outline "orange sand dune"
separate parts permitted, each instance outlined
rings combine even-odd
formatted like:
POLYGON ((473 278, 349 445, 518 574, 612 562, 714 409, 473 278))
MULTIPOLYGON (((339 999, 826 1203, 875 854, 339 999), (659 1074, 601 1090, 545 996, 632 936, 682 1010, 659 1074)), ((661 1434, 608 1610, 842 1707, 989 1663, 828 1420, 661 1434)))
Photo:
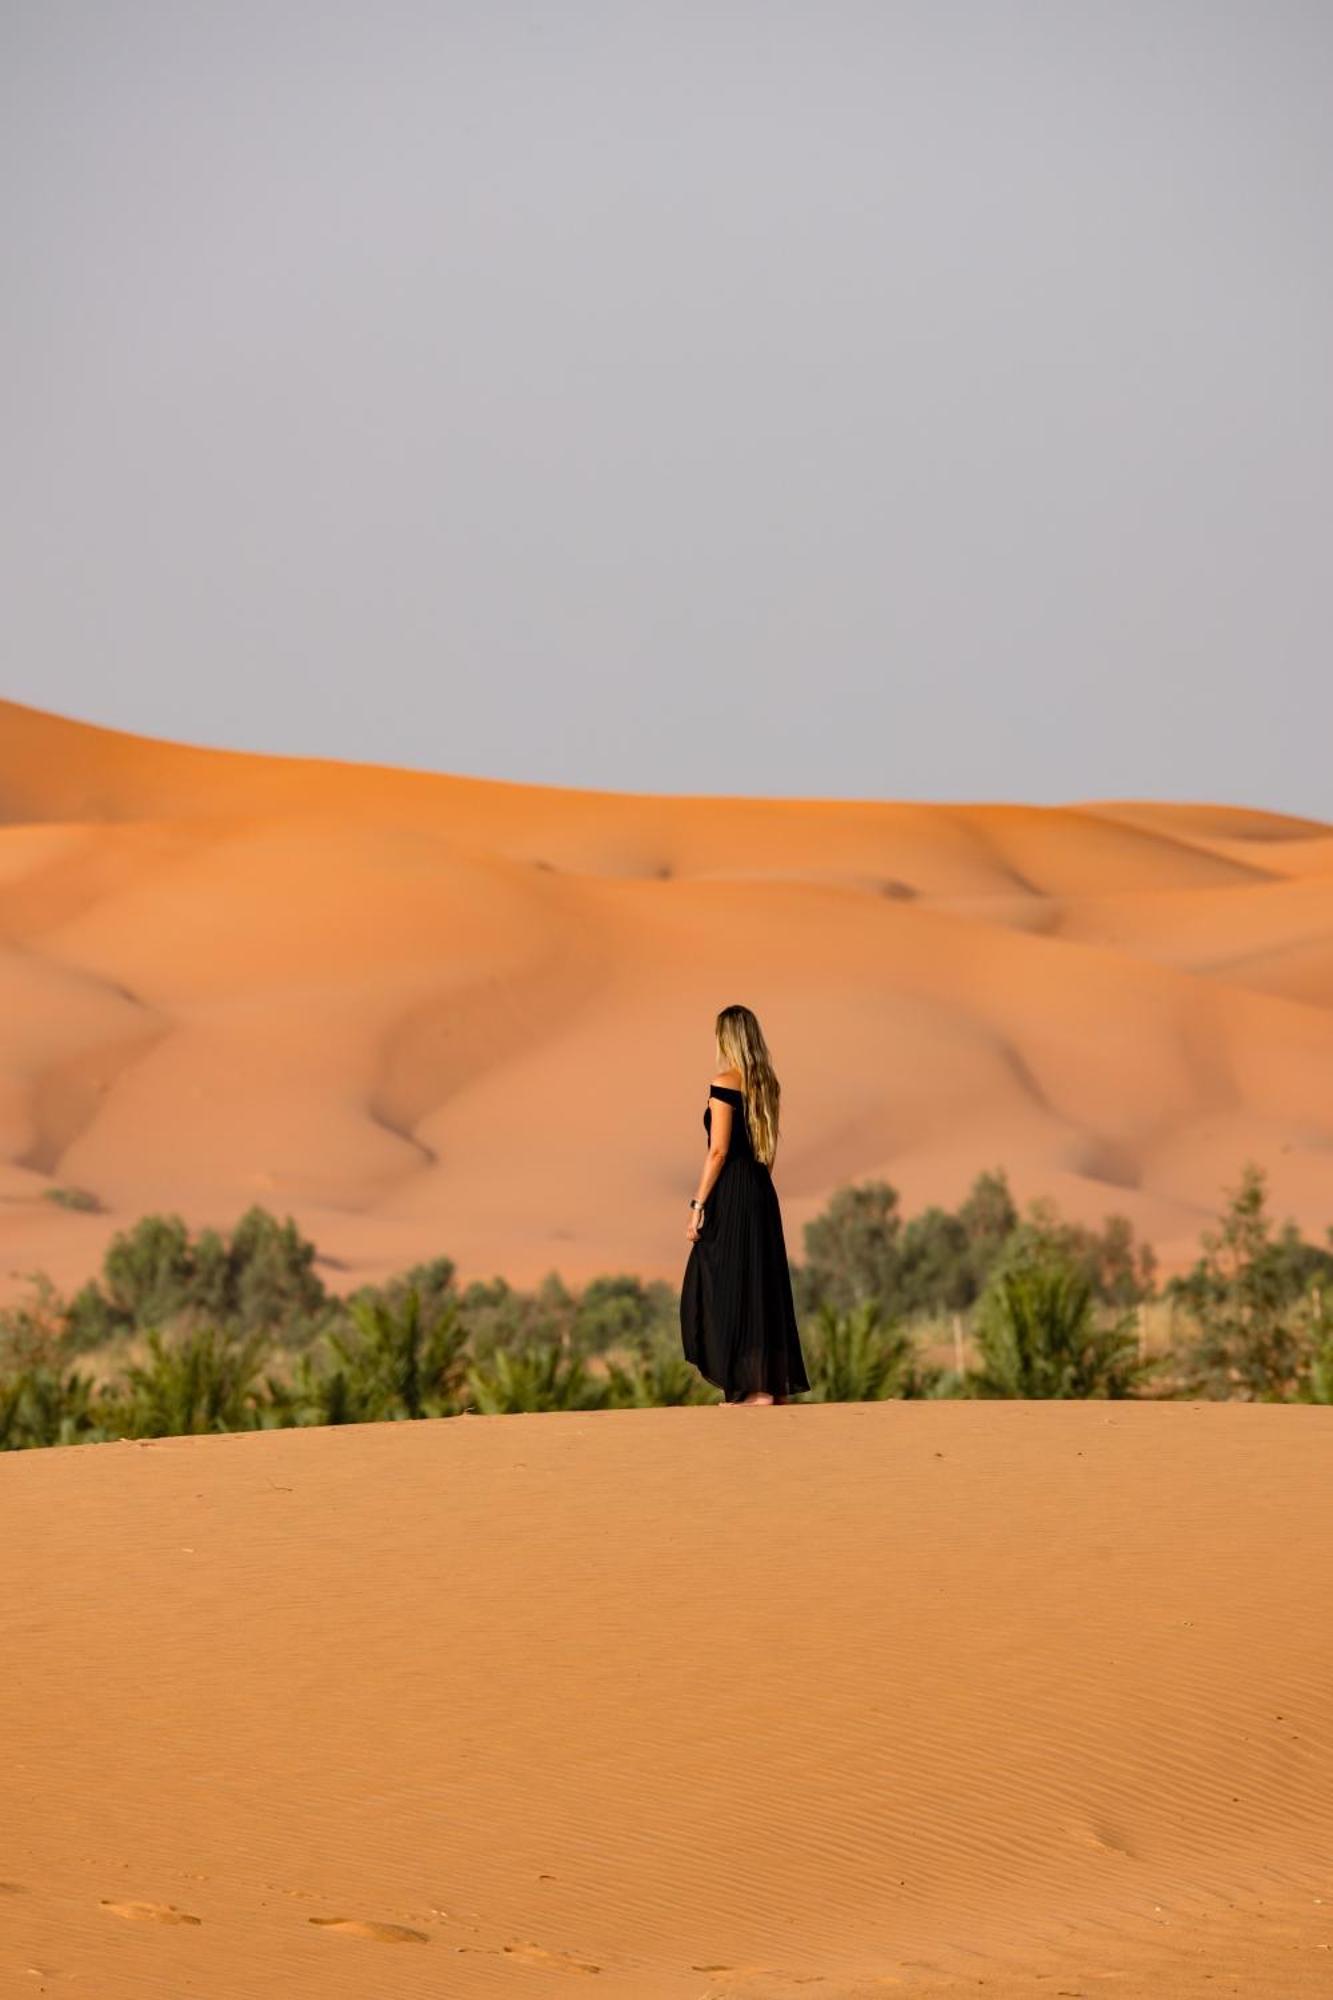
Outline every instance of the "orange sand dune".
POLYGON ((622 1268, 675 1279, 683 1263, 685 1198, 696 1180, 716 1008, 741 998, 764 1020, 784 1084, 784 1135, 775 1172, 795 1256, 803 1226, 841 1182, 879 1175, 898 1185, 907 1207, 959 1198, 978 1169, 1003 1163, 1020 1198, 1046 1192, 1081 1220, 1125 1212, 1173 1267, 1186 1260, 1246 1157, 1269 1167, 1276 1206, 1319 1237, 1333 1218, 1333 827, 1254 810, 1125 802, 1052 808, 630 796, 201 750, 138 739, 0 702, 0 1299, 38 1267, 71 1284, 96 1267, 111 1231, 151 1209, 227 1225, 252 1201, 295 1216, 324 1252, 339 1288, 447 1252, 466 1278, 504 1272, 518 1283, 622 1268), (69 1211, 49 1198, 72 1186, 97 1196, 99 1213, 69 1211))
POLYGON ((1333 1672, 1328 1412, 1307 1405, 920 1403, 478 1418, 53 1449, 0 1457, 11 1609, 0 1749, 8 1784, 0 1923, 0 1992, 301 2000, 604 1996, 606 2000, 864 2000, 969 1994, 983 1999, 1324 2000, 1333 1992, 1333 1672))

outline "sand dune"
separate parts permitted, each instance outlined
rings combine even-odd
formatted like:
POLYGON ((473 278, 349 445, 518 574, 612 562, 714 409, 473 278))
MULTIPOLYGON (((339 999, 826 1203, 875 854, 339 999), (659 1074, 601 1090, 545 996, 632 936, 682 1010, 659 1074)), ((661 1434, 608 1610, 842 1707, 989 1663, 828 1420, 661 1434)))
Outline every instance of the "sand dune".
POLYGON ((1324 1582, 1330 1526, 1327 1413, 1309 1406, 896 1404, 485 1418, 53 1449, 0 1458, 13 1608, 0 1748, 10 1784, 0 1910, 0 1991, 200 1997, 604 1995, 622 2000, 866 2000, 882 1995, 1119 1996, 1119 2000, 1313 2000, 1333 1993, 1333 1615, 1324 1582))
MULTIPOLYGON (((1323 1583, 1330 1529, 1326 1412, 1305 1406, 922 1403, 485 1418, 90 1446, 0 1456, 12 1610, 0 1749, 10 1782, 0 1897, 0 1993, 237 1996, 611 1995, 616 2000, 1092 1999, 1320 2000, 1333 1994, 1333 1618, 1323 1583)), ((1333 1215, 1333 828, 1237 809, 1114 802, 1054 809, 618 796, 188 750, 0 705, 0 1264, 9 1294, 39 1266, 72 1283, 93 1268, 112 1229, 154 1207, 225 1224, 252 1200, 294 1215, 321 1245, 335 1286, 447 1251, 467 1276, 679 1272, 717 1005, 743 997, 765 1018, 783 1074, 787 1122, 776 1174, 792 1234, 846 1180, 884 1174, 911 1205, 960 1196, 977 1168, 1006 1163, 1020 1197, 1045 1191, 1088 1220, 1120 1209, 1179 1261, 1247 1156, 1269 1165, 1279 1206, 1320 1235, 1333 1215), (91 1215, 48 1199, 72 1186, 97 1195, 91 1215)))
POLYGON ((338 1287, 447 1251, 467 1278, 503 1271, 517 1283, 617 1269, 678 1278, 718 1005, 744 998, 764 1019, 784 1079, 785 1127, 776 1175, 796 1255, 803 1225, 844 1181, 878 1175, 896 1183, 907 1207, 960 1197, 977 1169, 1004 1163, 1020 1198, 1047 1192, 1085 1221, 1126 1212, 1172 1267, 1185 1261, 1246 1157, 1269 1167, 1276 1204, 1319 1237, 1333 1217, 1333 827, 1245 809, 1125 802, 1046 808, 618 795, 201 750, 129 737, 0 702, 0 1299, 38 1267, 71 1284, 95 1268, 111 1231, 153 1208, 225 1225, 253 1200, 294 1216, 319 1244, 338 1287), (69 1212, 49 1197, 72 1186, 96 1196, 98 1213, 69 1212))

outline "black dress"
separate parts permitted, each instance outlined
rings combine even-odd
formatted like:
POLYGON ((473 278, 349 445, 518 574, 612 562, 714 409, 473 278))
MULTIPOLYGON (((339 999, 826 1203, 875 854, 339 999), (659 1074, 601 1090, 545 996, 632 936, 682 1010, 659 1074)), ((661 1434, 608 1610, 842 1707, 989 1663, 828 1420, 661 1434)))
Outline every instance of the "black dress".
MULTIPOLYGON (((728 1152, 706 1204, 704 1226, 690 1249, 681 1290, 680 1315, 684 1356, 733 1403, 759 1391, 783 1398, 810 1388, 799 1338, 780 1208, 770 1169, 755 1156, 750 1141, 742 1091, 714 1084, 709 1094, 733 1106, 728 1152)), ((711 1139, 711 1106, 705 1105, 704 1126, 711 1139)))

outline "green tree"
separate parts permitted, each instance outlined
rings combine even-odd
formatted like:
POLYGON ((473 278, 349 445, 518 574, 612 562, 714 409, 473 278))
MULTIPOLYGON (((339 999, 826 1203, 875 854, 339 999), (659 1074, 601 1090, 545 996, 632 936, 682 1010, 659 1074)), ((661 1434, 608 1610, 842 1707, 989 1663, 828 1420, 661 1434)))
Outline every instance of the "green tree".
POLYGON ((1122 1215, 1107 1216, 1101 1230, 1062 1218, 1050 1198, 1036 1197, 1028 1205, 992 1270, 1012 1256, 1023 1257, 1030 1251, 1050 1250, 1083 1271, 1095 1298, 1104 1303, 1125 1307, 1136 1305, 1153 1296, 1155 1289, 1156 1257, 1151 1245, 1136 1243, 1132 1223, 1122 1215))
POLYGON ((178 1214, 144 1216, 130 1229, 114 1235, 103 1261, 103 1293, 114 1322, 122 1326, 156 1326, 168 1321, 190 1302, 197 1264, 187 1225, 178 1214))
POLYGON ((966 1228, 958 1215, 932 1205, 906 1221, 901 1233, 896 1281, 891 1299, 886 1302, 892 1309, 905 1314, 960 1310, 970 1305, 977 1295, 977 1282, 970 1255, 966 1228))
POLYGON ((1303 1241, 1290 1221, 1277 1233, 1268 1207, 1266 1174, 1259 1164, 1247 1161, 1238 1185, 1231 1190, 1219 1227, 1202 1233, 1203 1255, 1190 1272, 1168 1284, 1168 1294, 1187 1308, 1197 1332, 1186 1362, 1195 1386, 1208 1393, 1227 1395, 1238 1392, 1256 1400, 1281 1400, 1300 1393, 1312 1365, 1318 1308, 1316 1298, 1333 1284, 1333 1255, 1303 1241))
POLYGON ((839 1313, 873 1300, 885 1307, 899 1295, 902 1223, 898 1191, 885 1181, 872 1181, 838 1188, 823 1213, 804 1225, 805 1262, 799 1272, 798 1307, 808 1313, 826 1305, 839 1313))
POLYGON ((1157 1257, 1151 1244, 1136 1242, 1132 1221, 1123 1215, 1113 1214, 1106 1217, 1100 1235, 1094 1231, 1085 1232, 1083 1251, 1097 1295, 1109 1304, 1135 1307, 1153 1297, 1157 1288, 1157 1257))
POLYGON ((631 1274, 596 1276, 583 1287, 575 1302, 572 1317, 572 1337, 585 1353, 603 1353, 613 1347, 642 1343, 658 1329, 665 1329, 677 1312, 678 1298, 671 1288, 660 1281, 649 1283, 631 1274))
POLYGON ((257 1204, 244 1212, 225 1247, 221 1270, 225 1298, 220 1309, 246 1329, 268 1328, 290 1339, 293 1331, 319 1313, 326 1303, 326 1289, 315 1267, 317 1253, 315 1244, 303 1236, 290 1216, 280 1221, 257 1204))
POLYGON ((70 1343, 77 1352, 99 1347, 119 1333, 191 1322, 245 1331, 265 1330, 290 1345, 309 1337, 328 1310, 327 1294, 315 1267, 317 1251, 289 1217, 281 1222, 261 1207, 253 1206, 243 1214, 228 1237, 207 1227, 194 1238, 180 1215, 148 1215, 114 1237, 104 1257, 101 1281, 85 1284, 69 1304, 67 1320, 70 1343))
POLYGON ((573 1319, 574 1299, 557 1278, 548 1277, 537 1293, 521 1292, 501 1276, 488 1281, 473 1281, 460 1293, 459 1308, 474 1358, 482 1362, 501 1349, 514 1349, 543 1340, 562 1341, 568 1337, 573 1319))
POLYGON ((889 1317, 963 1310, 975 1302, 995 1262, 1019 1225, 1019 1218, 1003 1171, 979 1172, 956 1213, 935 1204, 904 1221, 897 1191, 884 1181, 873 1181, 837 1189, 824 1212, 805 1226, 806 1262, 792 1271, 798 1309, 809 1315, 825 1304, 841 1312, 874 1298, 889 1317))
POLYGON ((977 1173, 958 1212, 967 1245, 966 1253, 970 1290, 968 1304, 980 1295, 995 1265, 1019 1224, 1019 1215, 1004 1169, 997 1168, 977 1173))

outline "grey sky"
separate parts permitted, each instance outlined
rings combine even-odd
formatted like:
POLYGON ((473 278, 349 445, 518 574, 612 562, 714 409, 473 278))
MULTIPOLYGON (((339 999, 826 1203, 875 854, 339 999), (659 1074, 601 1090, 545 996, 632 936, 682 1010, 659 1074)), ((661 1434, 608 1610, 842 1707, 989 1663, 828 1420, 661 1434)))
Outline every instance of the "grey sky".
POLYGON ((1183 5, 1173 0, 665 5, 364 0, 0 0, 0 247, 3 251, 0 692, 86 718, 190 740, 623 790, 953 799, 1212 798, 1333 816, 1333 7, 1322 0, 1183 5))

